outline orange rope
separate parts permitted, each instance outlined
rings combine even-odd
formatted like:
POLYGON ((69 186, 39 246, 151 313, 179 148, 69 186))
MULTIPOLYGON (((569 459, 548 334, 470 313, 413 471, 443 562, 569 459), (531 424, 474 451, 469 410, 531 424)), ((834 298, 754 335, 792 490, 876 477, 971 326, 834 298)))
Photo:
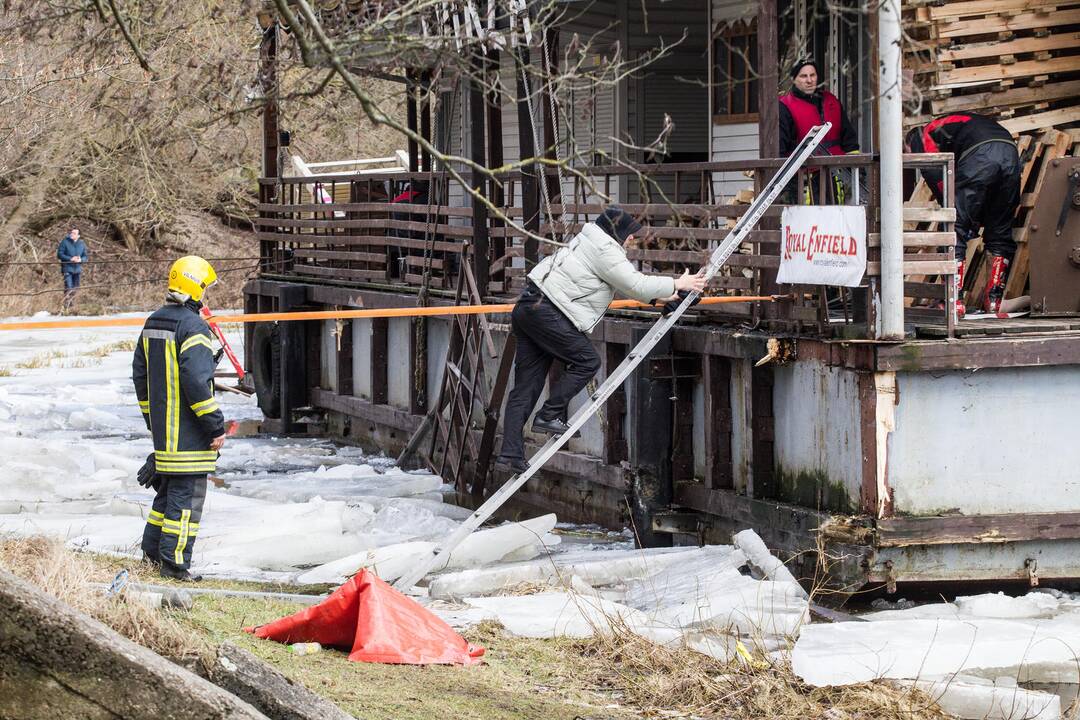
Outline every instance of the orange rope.
MULTIPOLYGON (((493 304, 487 305, 387 308, 267 313, 214 316, 208 319, 220 325, 260 322, 337 319, 419 317, 510 313, 514 304, 493 304)), ((0 323, 0 330, 27 330, 141 326, 145 321, 145 317, 124 318, 94 318, 79 320, 49 321, 35 321, 0 323)), ((772 302, 776 298, 772 296, 720 296, 700 298, 700 305, 708 305, 751 302, 772 302)), ((611 303, 609 309, 632 309, 654 307, 634 300, 619 300, 611 303)))

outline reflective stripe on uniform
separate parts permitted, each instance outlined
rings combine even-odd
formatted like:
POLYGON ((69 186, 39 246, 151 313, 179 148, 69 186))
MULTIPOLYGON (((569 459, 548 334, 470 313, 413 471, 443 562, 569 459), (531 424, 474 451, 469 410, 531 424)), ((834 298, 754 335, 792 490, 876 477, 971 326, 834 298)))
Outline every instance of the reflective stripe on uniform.
POLYGON ((178 451, 174 452, 162 451, 155 451, 155 460, 167 462, 191 462, 201 460, 205 461, 209 460, 211 461, 216 460, 218 455, 217 451, 211 450, 194 450, 190 451, 178 451))
MULTIPOLYGON (((164 519, 162 526, 162 532, 174 535, 179 535, 182 529, 181 521, 164 519)), ((188 537, 193 537, 197 536, 199 526, 199 522, 188 522, 188 537)), ((189 512, 191 511, 185 510, 181 512, 189 512)))
POLYGON ((165 521, 165 517, 163 513, 157 511, 151 510, 148 515, 147 520, 148 524, 154 525, 160 527, 162 527, 165 521))
POLYGON ((201 417, 201 416, 215 411, 219 409, 219 406, 214 396, 205 400, 190 405, 191 410, 195 413, 196 417, 201 417))
POLYGON ((150 405, 149 401, 139 401, 139 405, 140 409, 143 414, 150 414, 150 405))
POLYGON ((166 439, 166 450, 172 452, 177 450, 179 439, 180 394, 179 371, 176 344, 174 340, 166 340, 165 357, 167 396, 166 414, 167 418, 166 439))
POLYGON ((179 525, 179 536, 174 554, 174 561, 176 565, 184 565, 183 552, 187 544, 190 529, 189 524, 191 509, 185 509, 181 511, 181 517, 179 525))
MULTIPOLYGON (((145 334, 145 330, 142 342, 147 371, 146 374, 146 386, 147 396, 146 407, 143 411, 145 414, 150 415, 149 403, 150 393, 150 378, 151 374, 150 369, 149 346, 149 339, 145 334)), ((152 415, 149 419, 152 427, 152 415)), ((142 404, 140 401, 140 407, 142 410, 142 404)))
POLYGON ((194 334, 184 341, 180 348, 180 354, 182 354, 192 347, 199 345, 203 345, 213 352, 213 348, 209 337, 203 334, 194 334))
POLYGON ((205 461, 201 462, 155 462, 158 473, 195 474, 207 473, 215 471, 216 467, 216 463, 211 461, 205 461))

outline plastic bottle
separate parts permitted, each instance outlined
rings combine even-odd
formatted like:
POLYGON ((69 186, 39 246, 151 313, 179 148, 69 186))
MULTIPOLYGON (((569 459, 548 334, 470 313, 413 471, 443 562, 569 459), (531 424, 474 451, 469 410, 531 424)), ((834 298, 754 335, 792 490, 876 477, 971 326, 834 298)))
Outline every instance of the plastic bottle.
POLYGON ((290 651, 298 655, 307 655, 316 653, 323 649, 319 642, 307 642, 305 643, 294 643, 289 646, 290 651))

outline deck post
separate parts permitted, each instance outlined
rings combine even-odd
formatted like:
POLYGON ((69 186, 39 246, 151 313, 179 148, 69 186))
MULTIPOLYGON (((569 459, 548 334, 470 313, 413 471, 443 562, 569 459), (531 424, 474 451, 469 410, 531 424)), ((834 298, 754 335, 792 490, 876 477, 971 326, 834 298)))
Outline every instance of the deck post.
MULTIPOLYGON (((536 142, 533 120, 529 110, 528 98, 532 91, 531 81, 527 84, 530 51, 523 39, 515 49, 516 102, 518 118, 519 160, 540 155, 536 142)), ((535 163, 521 166, 522 225, 525 229, 533 233, 538 233, 540 220, 539 211, 538 176, 535 163)), ((538 243, 535 239, 527 238, 524 242, 524 251, 525 265, 527 270, 538 261, 538 243)))
POLYGON ((279 125, 277 71, 277 44, 278 26, 275 20, 263 33, 260 45, 259 66, 259 79, 264 98, 264 104, 262 113, 263 135, 263 156, 262 173, 265 178, 279 178, 278 152, 279 148, 279 125))
MULTIPOLYGON (((470 79, 469 92, 470 158, 478 167, 486 167, 485 118, 485 92, 486 64, 482 56, 472 60, 472 70, 474 77, 470 79)), ((474 264, 474 275, 481 297, 489 291, 489 248, 488 211, 486 205, 474 195, 471 200, 473 232, 472 241, 472 260, 474 264)), ((474 166, 470 176, 470 184, 473 191, 486 197, 487 178, 483 171, 474 166)))
POLYGON ((900 339, 904 338, 903 277, 903 144, 901 76, 901 20, 899 0, 883 0, 878 11, 878 44, 880 60, 879 129, 880 171, 881 305, 878 339, 900 339))
MULTIPOLYGON (((652 517, 656 512, 669 508, 673 498, 672 468, 673 410, 672 393, 674 378, 654 376, 651 362, 643 362, 631 376, 632 390, 627 414, 630 420, 629 462, 631 466, 630 477, 630 511, 634 532, 641 547, 671 545, 671 534, 653 532, 652 517)), ((650 357, 669 356, 673 351, 670 333, 650 353, 650 357)), ((648 327, 631 330, 631 345, 635 345, 648 333, 648 327)))

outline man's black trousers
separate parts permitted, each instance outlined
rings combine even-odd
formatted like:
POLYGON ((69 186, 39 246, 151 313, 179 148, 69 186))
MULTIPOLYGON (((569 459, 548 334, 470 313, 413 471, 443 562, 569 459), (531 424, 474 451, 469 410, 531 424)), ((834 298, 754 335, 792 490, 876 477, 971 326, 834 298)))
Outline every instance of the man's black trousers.
POLYGON ((516 339, 516 347, 514 385, 507 402, 504 418, 504 437, 500 456, 508 458, 524 458, 523 427, 543 390, 552 361, 556 358, 566 365, 565 372, 550 386, 548 398, 535 417, 545 420, 565 419, 569 402, 581 391, 600 368, 600 358, 586 334, 582 332, 534 286, 530 284, 519 299, 512 313, 512 326, 516 339))
POLYGON ((956 167, 955 203, 957 208, 956 235, 956 259, 965 260, 967 242, 978 235, 979 227, 983 227, 984 246, 988 252, 1012 260, 1017 247, 1012 234, 1012 224, 1020 199, 1020 183, 1021 167, 1016 147, 1007 142, 987 142, 972 149, 959 160, 956 167))
POLYGON ((152 561, 158 561, 176 570, 187 570, 190 566, 193 547, 198 532, 207 486, 207 475, 183 475, 159 473, 156 494, 144 530, 141 546, 144 553, 152 561))

